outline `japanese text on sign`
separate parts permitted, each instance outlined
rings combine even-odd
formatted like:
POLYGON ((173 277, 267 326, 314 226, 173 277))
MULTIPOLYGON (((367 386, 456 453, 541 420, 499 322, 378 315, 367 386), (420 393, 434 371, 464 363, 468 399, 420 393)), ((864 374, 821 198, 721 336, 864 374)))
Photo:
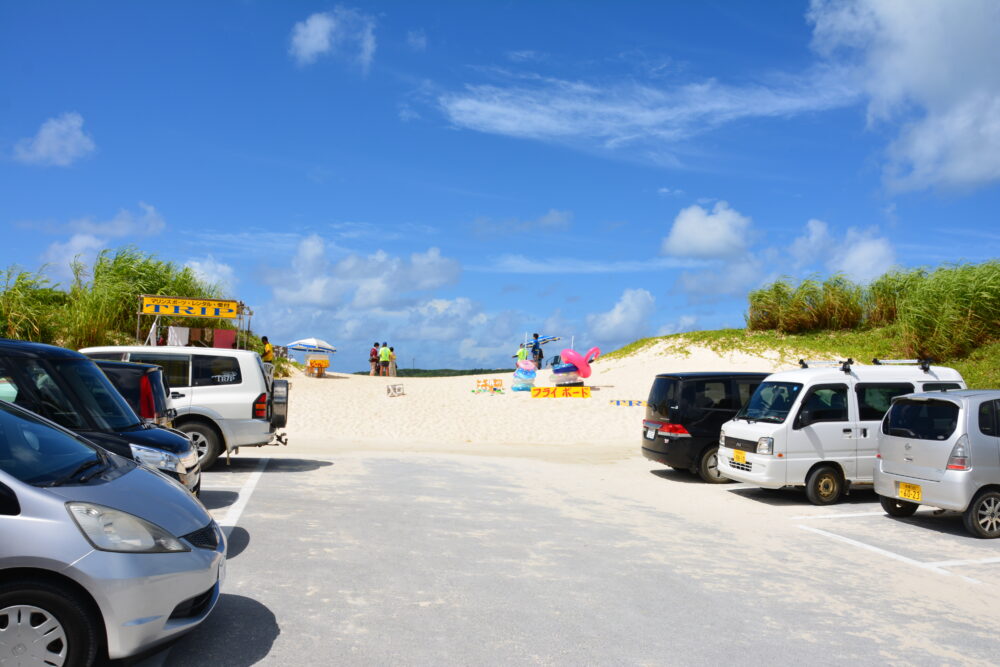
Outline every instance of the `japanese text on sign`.
POLYGON ((503 379, 480 379, 475 382, 478 390, 494 390, 503 388, 503 379))
POLYGON ((142 314, 234 319, 239 315, 239 306, 238 301, 209 299, 197 299, 163 296, 143 296, 141 310, 142 314))
POLYGON ((533 387, 530 394, 534 398, 561 398, 565 397, 586 398, 591 398, 591 387, 533 387))

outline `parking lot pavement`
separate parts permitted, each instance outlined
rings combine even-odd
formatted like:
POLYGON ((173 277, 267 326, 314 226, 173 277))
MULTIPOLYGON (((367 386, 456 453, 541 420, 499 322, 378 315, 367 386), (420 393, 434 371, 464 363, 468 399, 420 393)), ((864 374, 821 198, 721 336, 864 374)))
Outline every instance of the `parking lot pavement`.
POLYGON ((796 492, 768 492, 739 485, 710 486, 637 459, 614 465, 570 465, 517 459, 384 453, 323 458, 234 458, 231 467, 221 465, 204 476, 204 502, 231 534, 228 579, 218 608, 200 628, 141 665, 492 664, 793 663, 992 663, 996 651, 992 621, 1000 562, 995 543, 969 538, 957 517, 920 512, 907 521, 885 517, 871 492, 855 493, 842 505, 817 509, 796 492))

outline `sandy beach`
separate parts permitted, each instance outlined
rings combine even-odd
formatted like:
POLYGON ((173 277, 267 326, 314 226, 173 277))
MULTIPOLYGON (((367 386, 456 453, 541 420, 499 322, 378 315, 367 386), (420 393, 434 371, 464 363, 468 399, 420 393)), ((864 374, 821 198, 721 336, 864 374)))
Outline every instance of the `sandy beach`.
MULTIPOLYGON (((624 359, 598 360, 587 384, 593 388, 591 398, 532 398, 528 392, 512 392, 510 374, 437 378, 387 378, 331 373, 320 379, 298 374, 291 379, 289 432, 289 451, 372 450, 382 449, 460 453, 496 456, 526 456, 564 461, 595 462, 620 460, 634 455, 644 406, 611 404, 615 401, 645 401, 655 373, 675 371, 772 371, 793 366, 788 360, 737 352, 721 355, 709 349, 691 346, 685 355, 658 345, 624 359), (479 379, 503 380, 504 394, 474 393, 479 379), (385 387, 401 383, 405 395, 390 398, 385 387)), ((535 386, 552 386, 550 371, 540 372, 535 386)))

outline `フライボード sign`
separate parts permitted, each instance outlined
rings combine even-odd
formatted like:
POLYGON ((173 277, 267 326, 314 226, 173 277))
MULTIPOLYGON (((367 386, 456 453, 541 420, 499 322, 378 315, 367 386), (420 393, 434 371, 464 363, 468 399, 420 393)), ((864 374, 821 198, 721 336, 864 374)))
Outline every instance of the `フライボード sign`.
POLYGON ((141 314, 172 316, 183 316, 207 318, 215 318, 236 319, 239 314, 239 302, 230 300, 204 299, 198 299, 163 296, 142 296, 141 314))
POLYGON ((532 398, 591 398, 591 388, 584 386, 582 387, 532 387, 531 392, 532 398))

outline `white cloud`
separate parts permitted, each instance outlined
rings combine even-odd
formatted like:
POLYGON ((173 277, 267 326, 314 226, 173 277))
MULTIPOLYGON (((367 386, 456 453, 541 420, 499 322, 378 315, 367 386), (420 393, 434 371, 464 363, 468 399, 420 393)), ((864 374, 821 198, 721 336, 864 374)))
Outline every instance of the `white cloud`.
POLYGON ((135 213, 126 209, 120 209, 114 217, 108 220, 96 220, 92 217, 82 218, 68 222, 67 227, 74 232, 114 238, 130 236, 146 236, 158 234, 165 228, 165 221, 154 207, 144 202, 138 202, 139 212, 135 213))
POLYGON ((959 2, 941 2, 930 0, 813 0, 808 18, 814 25, 813 47, 831 62, 841 62, 854 68, 854 74, 868 96, 868 116, 871 123, 898 121, 902 129, 889 148, 886 178, 891 186, 903 190, 930 186, 973 187, 1000 180, 1000 69, 996 65, 996 46, 1000 41, 1000 5, 993 0, 963 0, 959 2))
POLYGON ((203 258, 188 260, 184 265, 191 269, 200 280, 216 286, 225 291, 229 292, 236 286, 237 280, 233 267, 217 260, 210 254, 203 258))
POLYGON ((442 256, 438 248, 431 248, 423 253, 412 253, 409 258, 393 257, 382 251, 366 256, 351 254, 336 262, 330 262, 326 256, 326 241, 318 235, 311 235, 300 242, 296 255, 292 260, 292 271, 279 273, 273 280, 275 297, 284 302, 330 308, 346 304, 361 309, 373 309, 394 307, 415 301, 414 293, 435 289, 456 282, 461 272, 461 265, 455 260, 442 256))
POLYGON ((680 196, 684 194, 684 190, 680 189, 665 187, 661 187, 657 189, 657 193, 662 196, 680 196))
POLYGON ((445 93, 438 97, 439 106, 454 125, 477 131, 526 138, 557 141, 596 142, 608 148, 651 141, 673 142, 743 118, 778 117, 841 107, 853 103, 856 93, 835 69, 821 68, 801 76, 782 76, 769 85, 728 85, 712 79, 670 87, 655 87, 636 83, 604 85, 527 74, 509 85, 467 85, 464 90, 445 93))
POLYGON ((655 309, 655 299, 649 291, 641 289, 626 289, 617 303, 607 312, 588 315, 586 320, 590 336, 595 340, 602 343, 627 341, 642 337, 649 328, 649 319, 655 309))
POLYGON ((500 236, 509 236, 520 233, 528 233, 533 231, 554 232, 560 232, 568 230, 574 217, 572 211, 562 211, 551 208, 547 213, 533 220, 519 220, 515 219, 501 220, 496 220, 486 217, 480 217, 475 219, 472 224, 474 232, 478 235, 483 237, 500 236))
POLYGON ((682 315, 675 321, 666 323, 659 328, 656 335, 663 336, 695 330, 698 320, 697 316, 689 315, 682 315))
POLYGON ((406 41, 408 47, 415 52, 421 52, 426 50, 427 46, 427 37, 425 32, 422 28, 408 31, 406 41))
POLYGON ((841 272, 856 280, 867 281, 879 276, 895 265, 896 258, 894 248, 888 239, 876 235, 875 230, 859 230, 855 228, 848 228, 843 243, 836 243, 832 255, 827 263, 828 269, 834 272, 841 272))
POLYGON ((696 204, 681 210, 675 219, 669 234, 663 241, 663 253, 675 256, 703 258, 720 258, 733 257, 746 251, 751 220, 730 207, 726 201, 718 201, 710 212, 696 204))
POLYGON ((75 261, 79 261, 88 266, 92 266, 97 253, 106 246, 106 240, 94 236, 90 234, 81 233, 72 235, 66 242, 55 242, 50 245, 42 256, 43 262, 51 266, 48 271, 57 279, 69 279, 72 275, 71 265, 75 261))
POLYGON ((79 113, 69 112, 45 121, 34 137, 20 140, 14 147, 14 158, 23 163, 43 165, 68 166, 95 150, 95 144, 92 138, 83 131, 83 118, 79 113))
POLYGON ((691 267, 703 265, 703 261, 673 258, 656 258, 644 260, 625 260, 613 261, 597 259, 586 259, 562 257, 547 257, 543 259, 535 259, 516 254, 506 254, 486 263, 471 266, 468 270, 476 272, 526 274, 610 274, 658 271, 676 268, 691 267))
POLYGON ((813 264, 819 258, 827 254, 831 245, 832 240, 829 234, 828 225, 823 221, 816 219, 811 219, 807 222, 805 235, 796 238, 789 249, 796 269, 813 264))
POLYGON ((376 48, 375 21, 373 17, 349 8, 338 7, 331 11, 312 14, 305 20, 294 24, 290 41, 289 53, 299 65, 308 65, 317 61, 320 56, 328 54, 341 54, 356 61, 363 71, 367 72, 371 65, 376 48))

